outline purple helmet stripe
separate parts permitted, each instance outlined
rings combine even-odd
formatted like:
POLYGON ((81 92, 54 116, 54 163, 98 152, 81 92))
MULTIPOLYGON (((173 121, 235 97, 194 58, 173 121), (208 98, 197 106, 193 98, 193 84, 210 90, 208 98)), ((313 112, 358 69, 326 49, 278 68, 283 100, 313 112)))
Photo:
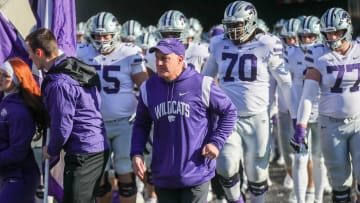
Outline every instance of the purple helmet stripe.
POLYGON ((235 8, 237 5, 237 4, 241 3, 237 1, 238 2, 234 2, 232 5, 231 3, 231 7, 228 9, 227 16, 232 16, 234 13, 235 8))
POLYGON ((334 14, 334 13, 336 10, 336 8, 331 8, 329 12, 328 11, 327 20, 327 28, 329 26, 333 27, 335 25, 332 25, 334 14))

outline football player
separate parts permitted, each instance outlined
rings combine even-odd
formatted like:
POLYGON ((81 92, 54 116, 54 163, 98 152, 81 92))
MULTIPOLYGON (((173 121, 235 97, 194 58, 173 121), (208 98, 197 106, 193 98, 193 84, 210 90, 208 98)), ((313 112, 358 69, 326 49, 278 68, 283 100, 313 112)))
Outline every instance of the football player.
POLYGON ((201 72, 203 66, 209 54, 207 46, 202 43, 197 42, 188 42, 189 33, 189 22, 185 15, 181 12, 177 10, 168 10, 159 18, 158 23, 158 31, 162 38, 168 38, 172 37, 177 38, 183 42, 185 46, 186 50, 185 56, 185 60, 188 64, 192 64, 198 72, 201 72))
MULTIPOLYGON (((317 128, 318 108, 317 97, 312 108, 307 130, 307 138, 309 141, 311 147, 309 150, 305 148, 300 151, 296 144, 292 142, 296 152, 295 155, 295 160, 293 165, 292 176, 294 180, 294 190, 297 202, 315 202, 322 202, 326 176, 326 172, 320 148, 319 135, 317 128)), ((288 42, 290 46, 287 46, 285 52, 285 59, 286 65, 292 74, 293 78, 293 89, 296 93, 298 99, 294 101, 297 107, 298 100, 300 99, 306 71, 305 60, 305 53, 310 47, 323 44, 322 37, 320 33, 320 19, 315 16, 304 16, 301 21, 299 18, 292 18, 287 21, 282 33, 285 42, 288 42), (291 42, 296 42, 296 44, 291 44, 291 42)), ((289 154, 289 143, 293 135, 283 137, 282 142, 285 154, 289 154)))
MULTIPOLYGON (((351 18, 348 12, 341 8, 333 7, 325 11, 320 20, 320 31, 324 38, 325 44, 314 46, 306 50, 305 59, 307 69, 300 102, 297 115, 297 123, 293 138, 294 142, 302 149, 306 143, 306 130, 311 117, 312 107, 320 91, 320 95, 318 108, 319 114, 318 122, 319 128, 319 134, 321 141, 321 146, 330 182, 333 190, 332 195, 333 202, 351 202, 352 169, 356 180, 358 184, 360 179, 360 160, 358 143, 360 142, 360 107, 356 102, 360 100, 359 82, 360 46, 358 42, 352 40, 352 25, 351 18)), ((359 184, 355 191, 359 194, 359 184)))
POLYGON ((135 43, 136 38, 140 36, 143 32, 143 30, 142 26, 138 21, 134 20, 129 20, 124 23, 123 23, 120 36, 122 42, 133 43, 135 43))
MULTIPOLYGON (((130 156, 130 146, 132 127, 132 122, 129 118, 135 113, 137 102, 136 96, 134 92, 134 85, 140 87, 141 83, 147 79, 147 73, 145 68, 144 59, 141 48, 131 43, 119 43, 119 25, 118 21, 114 15, 108 12, 98 12, 92 19, 90 23, 89 38, 91 43, 78 48, 78 57, 88 64, 92 65, 96 68, 101 79, 101 95, 102 101, 101 106, 101 110, 104 119, 107 136, 113 155, 113 159, 116 176, 118 177, 118 185, 120 198, 120 202, 125 203, 136 203, 137 188, 135 180, 135 175, 132 170, 130 156)), ((105 178, 101 187, 102 191, 99 196, 106 196, 110 190, 109 184, 107 178, 105 178)))
POLYGON ((219 85, 232 100, 236 106, 238 111, 238 119, 232 135, 228 139, 217 160, 217 171, 229 202, 243 202, 243 198, 240 192, 239 164, 241 159, 244 159, 244 166, 248 181, 248 188, 251 202, 265 202, 265 195, 268 188, 268 172, 270 152, 269 105, 269 98, 270 76, 275 78, 279 86, 287 98, 286 102, 288 105, 292 116, 295 117, 295 109, 291 104, 291 76, 288 70, 285 69, 283 58, 283 46, 279 38, 273 35, 268 34, 257 28, 257 11, 253 4, 245 1, 236 1, 229 4, 225 10, 222 22, 225 27, 225 38, 214 44, 212 51, 207 61, 204 66, 203 74, 214 77, 218 76, 219 85))

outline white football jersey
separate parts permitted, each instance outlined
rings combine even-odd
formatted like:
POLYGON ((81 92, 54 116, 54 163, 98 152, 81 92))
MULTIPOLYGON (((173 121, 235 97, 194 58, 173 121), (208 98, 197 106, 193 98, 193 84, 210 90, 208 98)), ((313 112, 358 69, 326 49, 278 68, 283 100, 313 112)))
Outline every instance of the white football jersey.
POLYGON ((242 45, 235 46, 231 40, 225 39, 220 41, 214 45, 211 53, 203 69, 203 74, 218 78, 219 84, 226 94, 230 97, 237 108, 239 116, 248 116, 257 114, 265 111, 269 109, 269 101, 270 83, 271 75, 275 78, 278 84, 291 84, 291 79, 290 72, 284 67, 283 52, 283 46, 278 37, 267 34, 258 34, 254 39, 242 45))
POLYGON ((199 73, 201 72, 203 65, 206 61, 209 55, 208 45, 207 47, 206 44, 194 42, 190 42, 192 43, 189 43, 185 53, 185 60, 187 64, 192 64, 199 73))
POLYGON ((156 69, 156 59, 155 52, 151 53, 148 51, 151 49, 147 49, 144 58, 145 56, 145 66, 150 69, 155 73, 157 72, 156 69))
POLYGON ((209 52, 212 52, 214 45, 218 43, 220 41, 225 39, 225 38, 224 34, 219 34, 221 35, 217 35, 210 38, 209 47, 209 52))
MULTIPOLYGON (((298 46, 288 46, 285 50, 285 65, 290 72, 291 72, 292 78, 292 88, 294 92, 295 90, 296 97, 294 101, 293 102, 297 110, 302 93, 303 87, 306 71, 305 54, 302 49, 298 46)), ((318 104, 319 98, 318 96, 314 102, 313 100, 311 114, 309 120, 310 124, 311 123, 317 122, 318 112, 318 104)), ((281 95, 278 100, 282 100, 284 99, 281 95)), ((283 102, 278 102, 281 103, 285 103, 283 102)), ((319 95, 320 97, 320 92, 319 95)))
POLYGON ((134 84, 131 76, 140 72, 145 71, 145 62, 141 48, 133 44, 127 43, 119 43, 111 53, 107 55, 102 55, 97 52, 91 44, 82 47, 78 47, 77 51, 79 59, 83 60, 84 62, 94 66, 98 72, 101 80, 101 111, 105 121, 107 121, 130 116, 136 111, 137 101, 134 92, 134 84))
POLYGON ((360 105, 358 105, 360 98, 359 84, 360 82, 360 44, 356 41, 351 41, 351 46, 345 55, 341 55, 331 50, 326 45, 318 45, 313 47, 308 51, 306 52, 305 59, 308 67, 316 68, 322 76, 320 84, 321 96, 319 104, 319 112, 320 114, 336 118, 345 118, 360 115, 360 105))

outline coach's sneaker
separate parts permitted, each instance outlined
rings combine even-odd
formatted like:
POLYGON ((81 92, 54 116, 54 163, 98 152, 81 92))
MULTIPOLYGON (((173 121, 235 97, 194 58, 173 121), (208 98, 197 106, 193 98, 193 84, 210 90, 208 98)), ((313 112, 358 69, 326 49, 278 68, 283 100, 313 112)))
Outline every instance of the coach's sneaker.
POLYGON ((290 176, 289 174, 285 174, 287 175, 285 176, 283 184, 284 188, 289 189, 293 189, 294 184, 293 186, 293 180, 290 176))

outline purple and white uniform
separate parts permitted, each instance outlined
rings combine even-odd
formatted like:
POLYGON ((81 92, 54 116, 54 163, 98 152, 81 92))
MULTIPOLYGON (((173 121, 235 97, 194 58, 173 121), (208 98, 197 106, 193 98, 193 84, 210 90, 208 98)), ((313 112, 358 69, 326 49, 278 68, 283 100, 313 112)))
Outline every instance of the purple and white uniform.
POLYGON ((334 191, 345 191, 352 186, 352 179, 351 170, 353 169, 357 182, 360 182, 360 156, 358 143, 360 143, 360 106, 357 104, 360 99, 359 83, 360 59, 360 44, 356 41, 352 41, 349 49, 343 56, 323 45, 319 45, 315 46, 306 53, 306 61, 308 67, 312 67, 319 71, 321 75, 319 109, 319 116, 320 134, 322 146, 322 150, 330 179, 331 185, 334 191), (351 156, 351 161, 348 155, 349 152, 351 156))
POLYGON ((195 67, 196 71, 197 71, 200 73, 203 67, 203 66, 207 59, 209 55, 209 52, 207 44, 195 42, 190 42, 188 45, 188 46, 185 53, 185 59, 186 63, 191 64, 195 67))
MULTIPOLYGON (((244 158, 244 163, 245 169, 249 182, 249 188, 252 193, 258 193, 263 194, 267 189, 268 166, 270 153, 269 126, 269 117, 268 113, 270 102, 270 85, 271 75, 277 82, 279 87, 286 92, 288 106, 291 102, 291 76, 289 71, 284 67, 283 52, 283 47, 281 41, 275 36, 268 34, 257 34, 255 38, 241 45, 235 45, 231 40, 224 38, 211 46, 211 53, 205 65, 202 74, 218 78, 219 84, 223 90, 231 99, 237 108, 238 116, 237 123, 233 132, 222 150, 218 159, 217 171, 222 177, 224 182, 229 182, 230 187, 224 189, 227 197, 236 200, 240 197, 239 181, 237 176, 240 160, 244 158)), ((295 115, 295 108, 290 108, 293 115, 295 115)))
MULTIPOLYGON (((116 174, 124 174, 132 172, 131 161, 129 158, 132 125, 129 121, 129 117, 135 113, 137 104, 138 102, 134 90, 134 86, 133 75, 146 71, 144 57, 141 48, 131 43, 118 43, 112 52, 106 55, 101 54, 90 44, 89 44, 78 49, 78 57, 88 64, 89 64, 95 67, 100 77, 101 83, 101 89, 100 93, 101 97, 101 112, 104 118, 107 136, 111 149, 114 153, 114 166, 116 174)), ((106 168, 110 168, 109 164, 106 168)))

